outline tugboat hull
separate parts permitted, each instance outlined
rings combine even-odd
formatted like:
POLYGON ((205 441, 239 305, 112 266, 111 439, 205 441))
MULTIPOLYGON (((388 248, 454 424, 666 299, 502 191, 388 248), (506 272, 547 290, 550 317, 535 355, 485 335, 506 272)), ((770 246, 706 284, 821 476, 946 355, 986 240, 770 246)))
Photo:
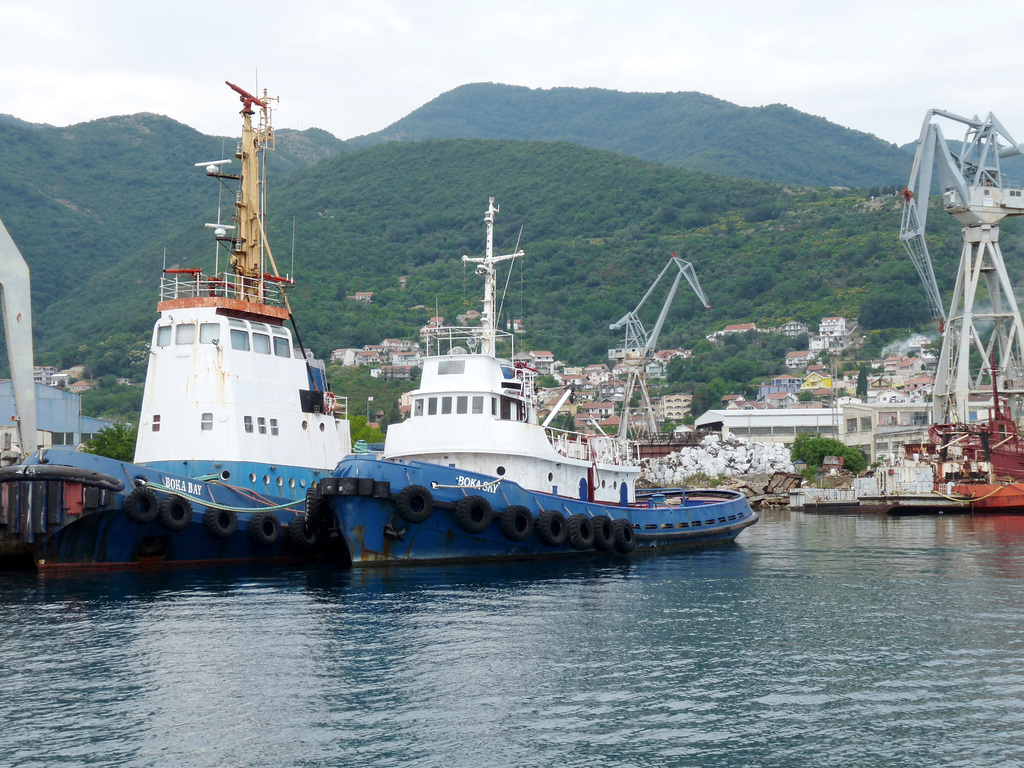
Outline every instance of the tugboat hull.
POLYGON ((660 494, 665 499, 650 499, 625 506, 596 503, 524 489, 514 482, 450 467, 414 461, 406 462, 352 455, 341 462, 333 477, 320 485, 323 507, 322 534, 342 536, 354 566, 365 566, 562 557, 600 552, 624 555, 634 551, 660 550, 717 545, 732 542, 742 530, 756 523, 758 518, 741 493, 726 491, 678 492, 660 494))

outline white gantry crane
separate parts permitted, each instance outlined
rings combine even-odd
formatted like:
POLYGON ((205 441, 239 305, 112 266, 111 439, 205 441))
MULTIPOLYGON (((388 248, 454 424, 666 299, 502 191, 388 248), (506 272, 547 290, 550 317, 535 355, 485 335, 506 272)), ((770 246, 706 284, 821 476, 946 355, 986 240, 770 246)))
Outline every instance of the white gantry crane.
POLYGON ((904 191, 905 203, 900 237, 921 278, 933 317, 938 320, 943 334, 933 399, 933 422, 968 421, 969 400, 972 394, 991 395, 991 385, 984 382, 995 363, 998 387, 1010 398, 1016 416, 1020 411, 1020 399, 1024 391, 1024 328, 998 241, 1001 218, 1024 214, 1024 189, 1003 176, 1000 161, 1024 151, 990 112, 985 119, 963 117, 935 108, 926 113, 908 185, 904 191), (963 249, 948 314, 944 313, 924 234, 934 165, 937 169, 944 209, 963 225, 963 249), (948 144, 935 118, 944 118, 967 127, 961 143, 948 144), (977 353, 972 370, 972 351, 977 353))
POLYGON ((611 331, 625 327, 625 341, 621 351, 622 359, 629 369, 619 428, 619 437, 628 437, 630 418, 630 403, 634 393, 640 394, 645 426, 648 436, 652 436, 658 432, 658 421, 654 411, 646 384, 646 368, 653 358, 659 336, 681 279, 684 275, 698 297, 708 310, 711 306, 701 288, 692 264, 673 254, 636 307, 610 326, 611 331), (656 323, 651 332, 646 332, 638 314, 661 280, 673 265, 678 270, 656 323))

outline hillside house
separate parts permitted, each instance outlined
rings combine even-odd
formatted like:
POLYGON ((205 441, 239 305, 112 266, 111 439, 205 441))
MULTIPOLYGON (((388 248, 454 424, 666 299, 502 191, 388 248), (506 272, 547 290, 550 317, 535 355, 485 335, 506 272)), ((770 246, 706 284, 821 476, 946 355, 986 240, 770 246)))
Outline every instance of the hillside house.
POLYGON ((935 380, 932 376, 919 376, 906 380, 903 391, 915 399, 922 398, 928 394, 932 394, 934 390, 935 380))
POLYGON ((597 386, 597 392, 599 397, 604 400, 622 401, 625 395, 626 382, 620 379, 612 378, 607 381, 603 382, 597 386))
POLYGON ((801 391, 813 391, 821 389, 825 389, 829 393, 831 393, 832 385, 832 377, 822 372, 812 371, 806 376, 800 388, 801 391))
POLYGON ((391 364, 397 366, 407 366, 416 367, 420 366, 422 360, 420 350, 411 350, 409 351, 400 351, 392 352, 391 357, 391 364))
POLYGON ((781 408, 790 407, 800 402, 798 397, 793 391, 778 391, 767 393, 760 397, 758 401, 766 403, 776 408, 781 408))
POLYGON ((404 365, 384 365, 380 367, 380 374, 379 379, 387 381, 407 381, 413 379, 413 367, 404 365))
POLYGON ((330 361, 348 367, 356 366, 356 361, 359 350, 348 348, 337 349, 332 351, 330 357, 330 361))
POLYGON ((783 335, 789 337, 796 337, 804 334, 808 334, 809 330, 808 326, 798 321, 792 320, 785 323, 778 327, 778 332, 783 335))
POLYGON ((787 353, 786 358, 786 366, 791 369, 799 369, 806 368, 816 356, 811 350, 804 350, 802 351, 792 351, 787 353))
POLYGON ((728 325, 723 329, 706 336, 707 340, 713 342, 722 336, 731 334, 744 333, 751 331, 758 331, 756 323, 744 323, 728 325))
POLYGON ((803 382, 803 378, 792 376, 776 376, 768 383, 760 383, 758 394, 759 399, 769 394, 780 393, 794 393, 798 392, 803 382))
POLYGON ((374 292, 370 291, 363 292, 356 292, 348 295, 349 299, 366 303, 372 303, 374 292))
POLYGON ((33 371, 35 383, 45 386, 53 386, 53 377, 57 374, 57 369, 53 366, 34 366, 33 371))
POLYGON ((554 362, 554 356, 552 352, 548 351, 529 351, 530 366, 537 370, 540 374, 552 374, 554 362))
POLYGON ((662 396, 656 403, 656 411, 661 419, 667 421, 681 421, 690 411, 690 407, 692 400, 692 394, 680 393, 682 394, 671 394, 662 396))

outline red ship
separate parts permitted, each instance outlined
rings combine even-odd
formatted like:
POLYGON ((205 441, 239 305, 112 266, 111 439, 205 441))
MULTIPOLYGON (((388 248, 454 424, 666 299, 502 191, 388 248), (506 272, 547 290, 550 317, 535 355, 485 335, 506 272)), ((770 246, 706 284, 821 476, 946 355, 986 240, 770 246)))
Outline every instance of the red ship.
POLYGON ((1009 405, 1001 405, 993 371, 993 408, 987 421, 967 424, 957 423, 934 424, 929 430, 930 444, 919 447, 934 460, 936 490, 971 496, 973 512, 1002 513, 1024 513, 1024 439, 1011 415, 1009 405))

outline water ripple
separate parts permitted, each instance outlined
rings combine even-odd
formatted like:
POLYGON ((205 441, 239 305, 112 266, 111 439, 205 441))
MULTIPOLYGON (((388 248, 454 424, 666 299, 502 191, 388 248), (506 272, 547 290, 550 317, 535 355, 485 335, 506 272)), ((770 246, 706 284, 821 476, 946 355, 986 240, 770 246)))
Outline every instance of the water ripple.
POLYGON ((103 574, 55 580, 20 574, 0 580, 0 766, 133 766, 738 766, 1016 765, 1024 751, 1024 608, 1018 596, 1024 571, 1024 534, 1017 520, 954 518, 817 518, 784 512, 769 515, 731 548, 631 560, 363 572, 226 570, 164 574, 103 574))

